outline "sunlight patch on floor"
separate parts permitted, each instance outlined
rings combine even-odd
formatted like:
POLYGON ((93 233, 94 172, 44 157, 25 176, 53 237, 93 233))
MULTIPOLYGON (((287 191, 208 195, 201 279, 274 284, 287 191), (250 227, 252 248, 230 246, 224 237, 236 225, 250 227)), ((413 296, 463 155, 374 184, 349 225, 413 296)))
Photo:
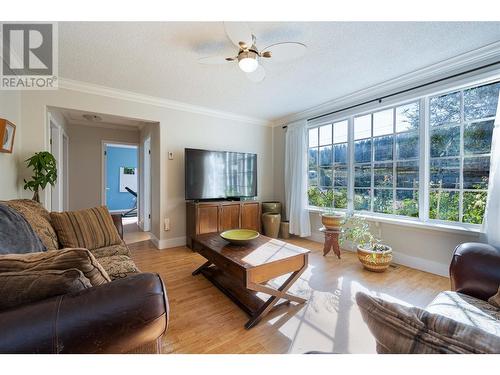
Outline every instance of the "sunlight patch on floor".
POLYGON ((152 237, 150 232, 145 232, 140 229, 138 225, 138 217, 122 217, 122 222, 124 230, 124 239, 125 243, 130 244, 143 241, 150 240, 152 237))
POLYGON ((309 299, 307 303, 293 315, 288 318, 286 313, 267 321, 274 327, 279 326, 278 330, 291 341, 289 353, 302 353, 313 350, 341 353, 375 353, 375 341, 363 320, 354 298, 358 291, 369 292, 369 290, 356 281, 352 281, 344 277, 339 277, 324 291, 314 290, 309 285, 309 279, 313 273, 314 265, 308 269, 297 283, 291 288, 290 292, 309 299))

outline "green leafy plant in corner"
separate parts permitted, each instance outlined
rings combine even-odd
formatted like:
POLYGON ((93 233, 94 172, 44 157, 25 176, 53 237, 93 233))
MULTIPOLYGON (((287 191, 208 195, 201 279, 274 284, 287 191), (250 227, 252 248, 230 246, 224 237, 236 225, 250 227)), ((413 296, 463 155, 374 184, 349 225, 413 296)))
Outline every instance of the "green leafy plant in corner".
POLYGON ((44 151, 33 154, 33 156, 26 160, 27 167, 33 169, 33 175, 30 180, 24 180, 24 189, 29 190, 34 192, 32 200, 39 202, 39 189, 44 190, 48 183, 53 186, 55 185, 57 178, 57 173, 56 160, 50 152, 44 151))

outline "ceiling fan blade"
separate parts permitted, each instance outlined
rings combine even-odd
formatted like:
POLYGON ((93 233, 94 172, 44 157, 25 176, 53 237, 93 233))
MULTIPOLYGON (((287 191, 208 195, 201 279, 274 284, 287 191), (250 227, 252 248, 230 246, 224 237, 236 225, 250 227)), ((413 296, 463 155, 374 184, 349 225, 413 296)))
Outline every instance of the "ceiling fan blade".
POLYGON ((213 65, 216 64, 224 64, 232 62, 232 60, 227 60, 227 58, 223 56, 209 56, 211 57, 206 57, 198 59, 198 62, 201 64, 213 65))
POLYGON ((304 44, 296 42, 284 42, 271 45, 263 49, 261 53, 262 54, 269 52, 271 53, 272 61, 284 62, 300 58, 305 54, 307 48, 304 44))
POLYGON ((248 79, 253 82, 257 83, 261 82, 265 79, 266 73, 264 68, 259 64, 258 68, 253 72, 249 73, 245 73, 248 79))
POLYGON ((240 48, 240 42, 242 42, 249 48, 254 44, 254 38, 247 24, 243 22, 224 22, 225 31, 228 37, 234 45, 240 48))

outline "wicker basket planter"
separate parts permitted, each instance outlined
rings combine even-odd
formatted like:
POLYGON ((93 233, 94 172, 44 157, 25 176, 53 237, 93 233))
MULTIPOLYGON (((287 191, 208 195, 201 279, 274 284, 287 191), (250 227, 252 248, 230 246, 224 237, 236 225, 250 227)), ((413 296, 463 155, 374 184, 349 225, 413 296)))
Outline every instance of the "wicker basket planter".
POLYGON ((362 264, 364 268, 370 271, 375 272, 382 272, 386 271, 390 264, 393 258, 392 252, 392 248, 384 244, 388 249, 384 251, 375 251, 366 249, 359 244, 357 247, 357 252, 358 258, 362 264))
POLYGON ((330 230, 334 230, 340 228, 341 224, 343 220, 343 216, 338 214, 322 214, 321 216, 321 220, 324 227, 330 230))

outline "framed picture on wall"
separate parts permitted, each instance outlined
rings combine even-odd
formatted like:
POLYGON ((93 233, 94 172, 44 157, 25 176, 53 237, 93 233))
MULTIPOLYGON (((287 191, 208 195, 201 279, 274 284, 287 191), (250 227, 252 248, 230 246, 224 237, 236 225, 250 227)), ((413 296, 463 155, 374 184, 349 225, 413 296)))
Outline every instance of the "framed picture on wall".
POLYGON ((14 144, 14 140, 16 127, 13 123, 5 119, 0 119, 0 152, 5 153, 12 153, 14 144))

